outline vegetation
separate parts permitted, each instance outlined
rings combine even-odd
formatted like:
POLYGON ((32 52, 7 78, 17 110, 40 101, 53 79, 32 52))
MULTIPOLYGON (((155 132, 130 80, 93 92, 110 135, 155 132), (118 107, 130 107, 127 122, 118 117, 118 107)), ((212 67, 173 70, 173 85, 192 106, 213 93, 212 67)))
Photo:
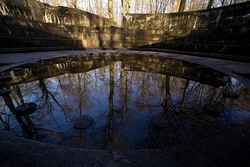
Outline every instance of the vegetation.
POLYGON ((121 23, 123 15, 124 17, 128 13, 149 13, 154 14, 161 13, 178 12, 195 10, 204 9, 208 9, 216 7, 224 6, 244 2, 249 0, 83 0, 39 0, 39 1, 50 4, 54 6, 65 6, 73 8, 78 8, 101 16, 108 17, 113 19, 119 23, 121 23))

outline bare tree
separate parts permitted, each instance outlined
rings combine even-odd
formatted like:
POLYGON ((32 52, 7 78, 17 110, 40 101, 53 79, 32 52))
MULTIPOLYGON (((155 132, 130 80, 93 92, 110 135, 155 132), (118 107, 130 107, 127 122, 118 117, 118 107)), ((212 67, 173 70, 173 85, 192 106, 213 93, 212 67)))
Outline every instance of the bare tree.
POLYGON ((178 0, 177 3, 177 11, 179 12, 183 12, 185 10, 186 0, 178 0))
POLYGON ((67 0, 67 4, 69 7, 76 8, 78 7, 78 0, 67 0))
POLYGON ((214 4, 214 0, 209 0, 207 8, 208 9, 212 8, 213 4, 214 4))

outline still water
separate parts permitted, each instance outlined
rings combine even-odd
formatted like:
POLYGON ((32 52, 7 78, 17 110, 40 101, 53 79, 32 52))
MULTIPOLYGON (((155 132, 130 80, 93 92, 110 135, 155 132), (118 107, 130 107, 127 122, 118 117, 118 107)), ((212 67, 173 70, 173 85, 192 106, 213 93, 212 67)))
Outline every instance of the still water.
MULTIPOLYGON (((38 109, 30 115, 34 127, 32 138, 44 142, 85 148, 106 149, 124 149, 165 148, 182 143, 190 143, 216 134, 233 125, 242 125, 250 121, 250 91, 237 79, 203 66, 161 57, 125 56, 92 56, 81 57, 66 57, 43 61, 36 63, 23 65, 4 72, 0 75, 11 79, 2 81, 0 86, 11 90, 10 95, 12 101, 16 107, 29 102, 36 103, 38 109), (81 128, 77 128, 77 123, 84 118, 91 120, 88 126, 81 128)), ((0 109, 1 115, 0 126, 9 130, 19 136, 27 137, 18 123, 15 117, 6 105, 4 100, 0 97, 0 109)))

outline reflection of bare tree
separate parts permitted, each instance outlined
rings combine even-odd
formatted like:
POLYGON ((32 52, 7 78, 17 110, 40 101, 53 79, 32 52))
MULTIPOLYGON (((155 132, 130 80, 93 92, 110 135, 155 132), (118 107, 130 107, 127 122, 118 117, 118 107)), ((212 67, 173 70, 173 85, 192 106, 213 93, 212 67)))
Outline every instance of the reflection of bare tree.
POLYGON ((9 121, 10 115, 6 113, 0 112, 0 121, 2 124, 4 128, 4 129, 9 130, 10 128, 10 123, 9 125, 10 119, 9 121))
POLYGON ((141 83, 139 87, 138 88, 138 89, 140 93, 139 97, 140 101, 140 105, 138 106, 140 106, 140 110, 143 111, 144 111, 145 104, 147 103, 146 100, 147 94, 149 90, 148 84, 146 83, 148 83, 147 80, 147 76, 146 76, 143 74, 138 74, 138 77, 141 78, 141 83))
POLYGON ((45 100, 45 103, 48 104, 49 102, 49 97, 51 97, 54 102, 62 109, 63 109, 63 107, 58 101, 51 91, 48 90, 50 89, 48 89, 46 84, 44 80, 40 79, 39 82, 39 86, 43 94, 42 96, 45 100))
POLYGON ((79 74, 81 73, 77 74, 78 82, 78 90, 77 90, 79 94, 78 93, 79 105, 80 118, 82 115, 82 110, 85 105, 86 107, 86 104, 87 100, 86 102, 87 96, 86 98, 87 94, 86 95, 87 87, 87 79, 88 81, 86 74, 82 73, 84 74, 79 74), (83 84, 82 82, 83 80, 83 84))
POLYGON ((108 118, 108 122, 106 132, 107 138, 106 138, 108 146, 110 143, 112 146, 113 140, 113 122, 114 110, 113 106, 114 90, 114 84, 115 86, 114 75, 115 70, 114 68, 114 64, 111 64, 109 67, 110 74, 109 87, 109 107, 108 118))
POLYGON ((64 101, 63 108, 64 106, 64 110, 65 112, 70 110, 68 109, 70 108, 66 98, 64 94, 65 92, 65 88, 63 84, 62 85, 62 80, 60 79, 58 79, 59 86, 62 92, 62 97, 64 101))
POLYGON ((84 87, 82 90, 81 84, 82 86, 81 81, 81 74, 77 74, 78 80, 78 84, 80 85, 78 85, 79 99, 79 114, 81 115, 79 115, 81 119, 82 114, 82 110, 83 96, 85 88, 85 84, 84 82, 84 87))
MULTIPOLYGON (((10 91, 8 89, 2 88, 4 89, 0 89, 0 93, 3 98, 5 103, 9 110, 15 117, 17 121, 21 127, 22 129, 30 138, 33 137, 33 124, 29 116, 30 115, 19 115, 22 113, 18 113, 18 111, 20 112, 15 106, 12 99, 10 95, 10 91)), ((6 125, 6 128, 9 128, 9 126, 4 120, 3 123, 5 127, 6 125)), ((1 118, 1 123, 2 121, 2 116, 1 118)))
POLYGON ((187 90, 189 86, 189 82, 191 81, 187 80, 186 81, 183 91, 181 102, 180 101, 181 108, 184 108, 185 107, 184 104, 187 90))
POLYGON ((165 93, 164 108, 165 112, 167 112, 171 110, 171 101, 170 86, 170 76, 166 75, 165 78, 165 93))
POLYGON ((157 80, 152 75, 141 72, 131 71, 131 74, 133 78, 133 83, 131 84, 135 84, 138 85, 137 89, 139 96, 138 94, 137 99, 135 99, 140 111, 145 111, 145 107, 152 107, 152 101, 151 103, 152 97, 158 93, 157 80))
MULTIPOLYGON (((79 103, 78 107, 79 105, 79 118, 80 120, 84 119, 82 117, 82 110, 84 105, 85 107, 85 103, 84 103, 86 99, 86 86, 87 82, 86 84, 87 79, 85 74, 84 73, 82 74, 83 73, 79 73, 75 75, 77 75, 78 84, 77 88, 78 88, 77 90, 79 94, 78 95, 79 103), (83 84, 82 82, 83 80, 83 84)), ((84 141, 84 135, 82 129, 80 129, 79 134, 79 139, 82 144, 84 141)))
POLYGON ((128 109, 128 73, 121 65, 121 86, 122 90, 121 90, 123 101, 123 109, 124 113, 127 113, 128 109))
POLYGON ((192 82, 192 83, 188 84, 191 85, 191 86, 187 88, 186 92, 187 92, 185 97, 186 97, 187 100, 183 101, 183 106, 185 103, 187 108, 191 108, 195 110, 200 112, 203 111, 208 111, 217 112, 222 111, 222 107, 224 103, 223 92, 223 90, 219 88, 215 88, 211 86, 201 84, 192 82))
POLYGON ((22 93, 19 85, 14 85, 13 87, 12 85, 12 90, 13 94, 12 92, 12 98, 16 103, 18 105, 24 104, 24 101, 22 93))
POLYGON ((58 101, 51 91, 49 91, 45 82, 45 80, 41 79, 39 81, 39 86, 42 92, 42 99, 43 97, 46 105, 47 105, 47 109, 46 111, 51 114, 53 119, 57 125, 58 127, 59 125, 56 119, 53 114, 53 105, 50 101, 50 98, 48 97, 52 97, 51 98, 62 110, 63 112, 64 110, 64 108, 58 101))
POLYGON ((83 112, 84 112, 85 107, 86 109, 90 103, 92 99, 90 97, 91 95, 89 91, 93 89, 92 88, 97 86, 97 81, 95 81, 97 76, 98 75, 94 73, 90 73, 86 72, 87 73, 81 73, 67 74, 60 77, 59 82, 59 86, 61 91, 63 104, 65 111, 65 115, 69 120, 73 121, 75 115, 72 115, 73 113, 69 111, 79 111, 80 117, 81 117, 83 112))

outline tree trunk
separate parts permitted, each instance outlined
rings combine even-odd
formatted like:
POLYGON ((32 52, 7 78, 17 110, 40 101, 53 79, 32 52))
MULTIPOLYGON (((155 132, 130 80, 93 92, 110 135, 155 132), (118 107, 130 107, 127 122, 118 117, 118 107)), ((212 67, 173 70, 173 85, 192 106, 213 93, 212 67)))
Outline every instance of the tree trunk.
POLYGON ((114 21, 113 12, 113 0, 108 0, 108 11, 109 19, 111 19, 112 23, 114 21))
POLYGON ((177 3, 177 12, 183 12, 185 9, 186 0, 178 0, 177 3))
POLYGON ((130 0, 121 0, 122 6, 122 24, 124 27, 125 21, 127 18, 128 14, 130 11, 130 0))
POLYGON ((211 9, 214 3, 214 0, 209 0, 208 4, 207 9, 211 9))

